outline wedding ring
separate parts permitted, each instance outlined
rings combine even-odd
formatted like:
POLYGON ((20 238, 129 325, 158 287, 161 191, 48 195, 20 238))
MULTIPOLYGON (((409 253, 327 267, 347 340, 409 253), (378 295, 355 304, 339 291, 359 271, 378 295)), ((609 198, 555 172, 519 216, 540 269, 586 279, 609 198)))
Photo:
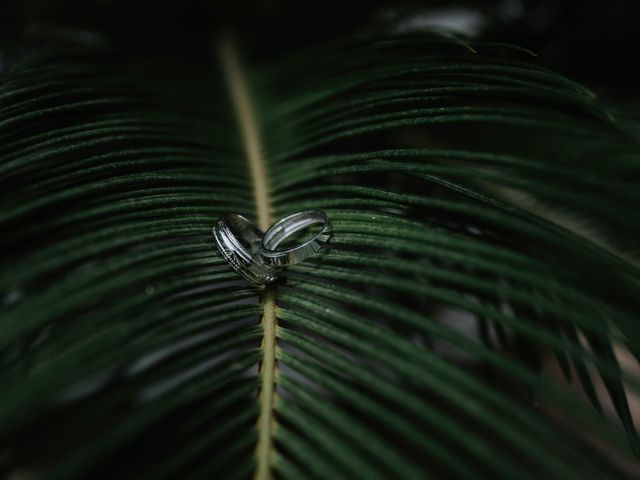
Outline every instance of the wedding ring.
POLYGON ((263 237, 262 231, 252 222, 242 215, 229 213, 222 216, 216 223, 213 229, 213 234, 220 252, 225 259, 235 271, 254 284, 267 284, 276 280, 278 271, 275 267, 265 264, 260 255, 260 243, 263 237))
POLYGON ((281 219, 268 229, 263 236, 260 248, 260 253, 265 264, 275 267, 279 267, 296 264, 317 253, 330 238, 333 232, 331 224, 326 214, 319 210, 307 210, 292 214, 281 219), (320 232, 307 241, 291 247, 278 248, 281 243, 296 233, 312 225, 321 225, 320 232))

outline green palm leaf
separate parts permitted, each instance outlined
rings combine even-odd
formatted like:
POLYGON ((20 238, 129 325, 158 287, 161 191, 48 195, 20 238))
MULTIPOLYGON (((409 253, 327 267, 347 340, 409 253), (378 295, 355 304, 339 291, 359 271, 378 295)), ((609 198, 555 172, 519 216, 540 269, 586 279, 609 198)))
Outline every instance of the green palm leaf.
POLYGON ((215 56, 201 37, 185 40, 198 46, 187 59, 178 51, 120 47, 115 43, 57 45, 16 55, 0 80, 1 311, 0 324, 0 464, 12 478, 485 478, 624 478, 633 476, 634 461, 623 459, 640 447, 627 400, 640 384, 631 369, 623 369, 616 355, 627 349, 637 359, 640 333, 635 320, 640 290, 634 242, 638 235, 636 174, 639 147, 628 115, 614 116, 588 89, 533 64, 522 49, 428 34, 360 38, 295 50, 265 61, 255 60, 248 45, 242 56, 232 35, 215 41, 215 56), (210 234, 215 219, 230 210, 255 218, 263 230, 282 215, 304 208, 324 208, 336 230, 327 254, 288 269, 277 285, 258 289, 239 279, 217 252, 210 234), (557 361, 569 382, 550 376, 544 367, 557 361))

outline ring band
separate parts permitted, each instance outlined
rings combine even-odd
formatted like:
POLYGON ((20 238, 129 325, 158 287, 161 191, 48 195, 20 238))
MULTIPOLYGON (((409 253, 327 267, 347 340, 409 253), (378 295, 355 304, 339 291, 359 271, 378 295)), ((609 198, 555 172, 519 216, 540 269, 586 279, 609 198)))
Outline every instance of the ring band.
POLYGON ((261 230, 252 222, 242 215, 229 213, 222 216, 216 223, 213 229, 213 234, 220 252, 226 261, 232 266, 235 271, 254 284, 264 284, 274 282, 277 277, 277 269, 264 263, 260 256, 259 246, 263 235, 261 230))
POLYGON ((317 253, 329 240, 333 232, 331 224, 326 214, 319 210, 306 210, 292 214, 281 219, 268 229, 263 236, 260 251, 264 263, 273 267, 278 267, 296 264, 317 253), (321 231, 309 240, 293 247, 277 248, 281 243, 292 235, 312 225, 322 224, 321 231))

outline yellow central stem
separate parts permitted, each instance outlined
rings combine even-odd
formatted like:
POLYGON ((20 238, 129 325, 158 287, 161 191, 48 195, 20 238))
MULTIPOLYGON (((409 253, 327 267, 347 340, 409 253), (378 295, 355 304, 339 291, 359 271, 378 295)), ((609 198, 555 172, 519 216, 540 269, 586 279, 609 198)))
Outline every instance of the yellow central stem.
MULTIPOLYGON (((222 37, 219 46, 220 59, 238 121, 249 165, 257 216, 257 223, 262 230, 266 230, 273 222, 265 161, 261 149, 260 131, 251 98, 249 88, 241 67, 238 52, 230 37, 222 37)), ((261 347, 263 353, 260 370, 260 386, 259 400, 260 410, 257 423, 258 435, 256 447, 256 457, 257 461, 254 479, 259 480, 272 479, 273 443, 275 423, 274 418, 275 378, 276 368, 276 339, 277 321, 275 313, 276 305, 276 287, 267 287, 263 294, 261 324, 263 331, 263 337, 261 347)))

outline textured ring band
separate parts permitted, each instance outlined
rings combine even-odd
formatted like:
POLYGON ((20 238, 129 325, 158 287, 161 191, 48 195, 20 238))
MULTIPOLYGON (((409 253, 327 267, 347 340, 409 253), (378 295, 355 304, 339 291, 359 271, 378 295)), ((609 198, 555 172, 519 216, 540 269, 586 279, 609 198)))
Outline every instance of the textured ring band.
POLYGON ((330 238, 333 232, 331 224, 326 214, 319 210, 305 210, 290 215, 281 219, 268 229, 264 234, 260 248, 260 252, 265 263, 274 267, 278 267, 296 264, 317 253, 330 238), (293 247, 277 248, 282 242, 299 231, 309 226, 318 224, 322 225, 321 231, 309 240, 293 247))
POLYGON ((242 215, 229 213, 222 216, 216 223, 213 229, 213 234, 220 252, 226 261, 232 266, 235 271, 254 284, 264 284, 274 282, 277 277, 277 269, 264 263, 260 256, 259 247, 263 235, 261 230, 252 222, 242 215))

